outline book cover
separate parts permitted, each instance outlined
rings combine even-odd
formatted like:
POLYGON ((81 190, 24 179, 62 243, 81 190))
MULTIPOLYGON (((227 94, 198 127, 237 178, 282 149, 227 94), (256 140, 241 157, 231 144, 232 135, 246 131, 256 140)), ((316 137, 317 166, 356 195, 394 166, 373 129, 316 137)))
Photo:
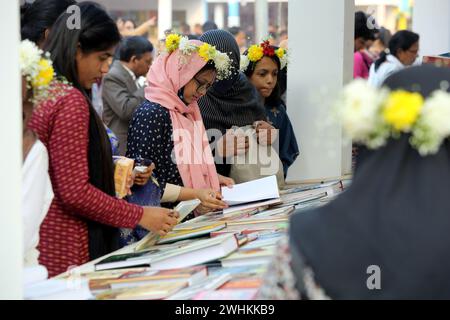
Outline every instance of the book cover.
POLYGON ((220 290, 227 289, 259 289, 262 285, 264 280, 260 277, 255 277, 239 278, 239 277, 229 281, 219 288, 220 290))
POLYGON ((216 223, 214 224, 210 224, 203 226, 198 227, 194 226, 189 227, 181 229, 170 231, 166 236, 162 237, 158 240, 157 244, 165 244, 187 239, 200 237, 205 236, 209 236, 210 233, 224 229, 227 225, 224 223, 216 223))
POLYGON ((188 282, 175 282, 171 283, 157 283, 133 288, 121 289, 115 289, 106 291, 96 295, 96 300, 159 300, 167 298, 172 295, 184 288, 188 286, 188 282))
POLYGON ((174 282, 186 281, 190 285, 194 284, 207 276, 207 271, 206 267, 199 267, 185 268, 181 269, 157 271, 145 271, 140 273, 132 272, 125 273, 119 278, 102 279, 92 280, 89 283, 91 290, 99 290, 116 289, 140 286, 153 283, 174 282))

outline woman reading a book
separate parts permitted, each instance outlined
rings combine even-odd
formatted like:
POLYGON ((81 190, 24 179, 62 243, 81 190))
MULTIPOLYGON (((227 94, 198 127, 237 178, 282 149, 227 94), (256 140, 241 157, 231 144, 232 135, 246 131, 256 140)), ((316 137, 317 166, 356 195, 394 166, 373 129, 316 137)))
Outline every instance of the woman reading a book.
POLYGON ((118 248, 118 227, 134 228, 138 225, 162 235, 167 234, 177 222, 177 214, 168 209, 136 206, 115 198, 114 175, 110 144, 104 126, 91 104, 88 93, 95 81, 108 71, 109 62, 120 39, 120 35, 114 22, 100 6, 91 2, 83 2, 78 5, 81 15, 81 23, 79 27, 68 28, 73 18, 70 13, 64 13, 59 17, 48 38, 46 49, 50 53, 57 77, 65 79, 54 83, 50 89, 51 98, 45 99, 36 107, 29 125, 36 133, 48 150, 50 159, 49 170, 55 196, 47 216, 41 226, 39 247, 40 253, 40 263, 47 267, 50 277, 66 271, 71 266, 80 265, 111 252, 118 248))
POLYGON ((241 69, 255 87, 263 99, 268 123, 269 123, 279 130, 279 155, 283 165, 284 178, 286 177, 288 169, 295 161, 299 154, 299 150, 293 127, 286 111, 286 107, 280 96, 280 84, 279 80, 280 72, 287 67, 287 50, 271 46, 267 41, 260 44, 251 46, 244 54, 241 58, 241 69))
POLYGON ((160 185, 162 193, 161 203, 172 203, 199 198, 202 204, 199 212, 208 212, 225 208, 226 204, 221 201, 220 186, 234 184, 231 180, 217 174, 197 101, 205 94, 212 85, 217 77, 226 77, 230 72, 229 57, 225 54, 220 52, 206 43, 171 34, 166 38, 166 50, 153 64, 148 75, 149 85, 146 89, 146 100, 137 110, 132 120, 129 130, 128 149, 127 156, 133 158, 140 158, 151 159, 156 166, 154 173, 160 185))
POLYGON ((374 91, 385 98, 380 101, 366 101, 365 108, 375 107, 372 119, 368 119, 366 110, 358 112, 354 109, 355 97, 370 94, 375 89, 366 84, 346 88, 346 103, 340 107, 353 111, 343 118, 343 128, 350 137, 367 145, 361 148, 353 181, 349 189, 327 206, 292 216, 289 238, 280 245, 261 292, 261 298, 277 299, 450 299, 450 284, 448 280, 450 242, 448 231, 450 227, 450 204, 448 197, 450 190, 450 90, 448 84, 450 69, 422 66, 404 70, 388 78, 386 82, 389 92, 374 91), (370 132, 354 131, 354 122, 344 120, 366 121, 365 126, 372 124, 370 132), (386 114, 381 119, 377 114, 386 114), (387 127, 388 131, 378 130, 387 127))

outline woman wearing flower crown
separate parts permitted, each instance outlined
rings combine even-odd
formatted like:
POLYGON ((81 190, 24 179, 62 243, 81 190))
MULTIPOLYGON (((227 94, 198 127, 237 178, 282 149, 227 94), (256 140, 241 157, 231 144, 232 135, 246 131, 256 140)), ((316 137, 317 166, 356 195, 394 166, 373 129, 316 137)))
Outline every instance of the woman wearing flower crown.
POLYGON ((214 141, 215 147, 215 158, 222 163, 216 163, 217 170, 221 175, 230 176, 232 165, 227 160, 236 156, 248 153, 250 145, 248 139, 239 139, 241 130, 235 130, 235 128, 240 128, 259 125, 259 132, 275 129, 270 124, 265 121, 266 117, 264 107, 260 101, 256 90, 243 73, 239 71, 240 61, 240 52, 239 47, 234 37, 230 32, 223 30, 210 30, 202 35, 200 40, 215 46, 218 50, 228 53, 231 60, 233 72, 228 79, 217 81, 202 99, 198 100, 202 116, 204 120, 205 126, 212 138, 214 131, 223 135, 221 139, 214 141))
POLYGON ((241 58, 241 69, 247 76, 252 83, 263 98, 268 122, 272 124, 276 129, 280 130, 279 135, 279 155, 283 165, 284 176, 286 177, 288 169, 295 161, 299 154, 299 149, 293 128, 287 113, 285 105, 281 98, 280 94, 279 73, 287 67, 287 61, 288 55, 285 49, 272 46, 267 42, 264 42, 259 45, 254 45, 249 48, 241 58))
POLYGON ((24 267, 34 267, 38 265, 39 252, 37 248, 39 241, 39 229, 47 213, 54 196, 50 179, 48 173, 48 156, 47 149, 28 126, 33 110, 34 105, 39 97, 44 95, 53 78, 53 69, 49 60, 42 56, 42 52, 39 48, 27 39, 20 44, 20 65, 22 76, 23 139, 23 151, 24 163, 22 169, 22 212, 24 227, 24 267))
POLYGON ((202 201, 201 213, 225 208, 226 204, 221 201, 220 188, 221 183, 229 185, 234 182, 217 174, 197 101, 205 94, 215 81, 216 77, 222 79, 227 78, 231 73, 229 57, 206 43, 171 34, 166 38, 166 49, 153 64, 148 75, 149 85, 146 89, 146 100, 137 110, 130 124, 127 156, 134 158, 143 158, 150 159, 156 164, 155 175, 160 183, 162 194, 162 203, 170 203, 197 198, 202 201))
POLYGON ((48 268, 50 277, 66 271, 71 266, 80 265, 111 252, 117 248, 119 243, 119 227, 133 228, 138 225, 162 235, 170 231, 177 222, 177 214, 168 209, 136 206, 115 198, 114 175, 110 143, 103 124, 92 106, 87 92, 91 87, 109 68, 109 61, 120 38, 116 25, 101 7, 91 1, 78 4, 82 18, 80 28, 68 28, 67 23, 72 18, 70 13, 64 13, 57 20, 49 36, 46 49, 50 52, 57 77, 63 77, 72 84, 55 83, 48 91, 50 95, 39 103, 30 121, 30 126, 37 134, 49 151, 50 161, 49 171, 55 194, 55 198, 41 227, 39 249, 41 254, 39 261, 48 268))
POLYGON ((323 207, 292 216, 289 237, 281 243, 261 290, 261 298, 276 299, 338 299, 342 300, 359 299, 450 299, 450 284, 448 280, 450 241, 450 203, 448 199, 450 191, 450 69, 431 66, 421 66, 400 71, 386 80, 386 89, 376 89, 360 79, 346 87, 336 105, 336 110, 346 136, 361 145, 360 156, 351 186, 334 201, 323 207))

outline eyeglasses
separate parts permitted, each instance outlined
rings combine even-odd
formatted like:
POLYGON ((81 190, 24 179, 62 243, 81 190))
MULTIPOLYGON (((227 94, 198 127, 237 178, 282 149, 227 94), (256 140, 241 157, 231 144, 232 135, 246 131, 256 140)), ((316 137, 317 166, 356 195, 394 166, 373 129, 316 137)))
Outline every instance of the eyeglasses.
POLYGON ((203 83, 195 77, 193 78, 197 83, 197 87, 196 92, 199 93, 203 92, 206 93, 212 86, 212 84, 208 83, 203 83))

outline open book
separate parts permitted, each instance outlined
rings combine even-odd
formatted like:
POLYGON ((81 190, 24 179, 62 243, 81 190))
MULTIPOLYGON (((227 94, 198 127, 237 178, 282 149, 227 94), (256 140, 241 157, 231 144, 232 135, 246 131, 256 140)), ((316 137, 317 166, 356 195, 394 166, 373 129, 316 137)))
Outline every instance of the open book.
POLYGON ((258 207, 266 205, 273 204, 280 202, 280 195, 276 175, 248 182, 236 185, 231 188, 223 187, 222 190, 223 201, 231 207, 224 210, 224 214, 228 214, 237 211, 254 207, 258 207))

